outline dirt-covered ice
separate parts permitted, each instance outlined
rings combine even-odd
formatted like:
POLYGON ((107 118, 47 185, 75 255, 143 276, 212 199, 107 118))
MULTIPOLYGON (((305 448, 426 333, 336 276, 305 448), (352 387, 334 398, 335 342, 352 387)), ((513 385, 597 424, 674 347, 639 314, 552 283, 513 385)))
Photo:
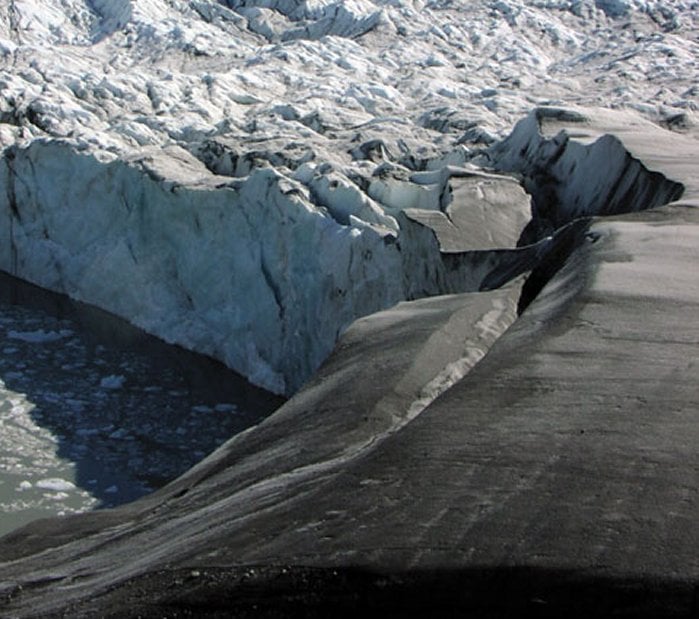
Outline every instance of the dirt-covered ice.
MULTIPOLYGON (((384 595, 388 615, 471 614, 512 606, 504 615, 598 616, 636 614, 669 600, 686 617, 697 608, 699 424, 696 385, 698 201, 696 119, 699 90, 699 4, 683 0, 42 0, 13 0, 0 9, 0 269, 109 310, 166 339, 216 357, 267 388, 296 395, 265 422, 237 435, 172 483, 126 506, 35 522, 0 539, 0 609, 18 617, 201 614, 329 614, 326 601, 356 616, 384 595), (370 568, 373 594, 360 582, 340 592, 333 583, 359 566, 370 568), (527 271, 522 289, 502 284, 527 271), (598 585, 612 577, 618 596, 598 585)), ((3 448, 8 509, 45 507, 66 512, 130 499, 185 467, 236 429, 219 426, 244 410, 231 397, 193 397, 182 365, 147 361, 134 350, 83 337, 88 330, 63 313, 38 316, 12 307, 2 322, 3 448)))

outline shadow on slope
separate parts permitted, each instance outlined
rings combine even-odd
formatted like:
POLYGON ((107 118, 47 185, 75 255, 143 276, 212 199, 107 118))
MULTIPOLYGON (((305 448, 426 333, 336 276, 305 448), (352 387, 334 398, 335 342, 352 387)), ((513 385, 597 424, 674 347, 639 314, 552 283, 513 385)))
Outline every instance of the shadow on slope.
MULTIPOLYGON (((322 618, 327 617, 464 617, 485 618, 508 617, 607 617, 662 618, 695 616, 697 605, 697 588, 693 583, 669 579, 661 580, 637 576, 603 576, 572 570, 529 567, 475 567, 453 570, 374 571, 355 568, 318 568, 298 566, 242 566, 233 568, 216 568, 165 570, 147 574, 127 582, 111 592, 100 603, 100 613, 109 608, 108 617, 134 618, 144 616, 188 617, 322 618)), ((90 613, 90 603, 74 608, 71 612, 90 613)))
POLYGON ((87 4, 95 15, 96 20, 92 27, 92 37, 93 43, 97 43, 107 38, 125 26, 131 19, 133 10, 132 3, 128 0, 88 0, 87 4))

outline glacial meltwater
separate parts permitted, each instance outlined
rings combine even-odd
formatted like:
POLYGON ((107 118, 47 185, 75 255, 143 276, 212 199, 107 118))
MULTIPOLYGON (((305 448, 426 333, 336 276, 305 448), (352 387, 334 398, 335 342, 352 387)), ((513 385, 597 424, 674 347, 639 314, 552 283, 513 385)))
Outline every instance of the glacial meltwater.
POLYGON ((233 435, 262 420, 281 404, 282 399, 256 388, 218 362, 157 340, 114 316, 41 289, 0 273, 0 536, 36 518, 67 514, 125 503, 150 492, 178 476, 233 435))

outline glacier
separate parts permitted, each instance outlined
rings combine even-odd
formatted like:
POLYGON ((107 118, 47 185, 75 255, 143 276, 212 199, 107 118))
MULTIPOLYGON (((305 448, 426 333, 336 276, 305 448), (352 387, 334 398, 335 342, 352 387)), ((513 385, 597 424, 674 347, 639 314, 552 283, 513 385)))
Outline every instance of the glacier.
MULTIPOLYGON (((517 118, 533 107, 556 103, 633 107, 658 122, 694 108, 692 84, 696 42, 677 33, 691 32, 697 16, 690 3, 515 2, 471 3, 466 21, 459 3, 356 2, 49 2, 41 7, 17 0, 0 15, 1 64, 0 143, 4 147, 0 175, 0 268, 12 274, 106 309, 171 342, 219 359, 255 383, 278 393, 292 394, 313 374, 352 320, 402 301, 427 295, 479 289, 487 273, 460 282, 446 276, 439 247, 447 252, 512 248, 531 217, 523 192, 512 198, 521 205, 504 236, 478 230, 468 242, 448 242, 453 197, 468 198, 469 209, 493 212, 485 195, 492 180, 481 176, 469 194, 459 193, 460 180, 517 118), (413 226, 441 231, 438 245, 413 226), (685 66, 657 65, 659 51, 685 66), (654 90, 639 91, 641 77, 652 81, 654 90)), ((488 167, 512 170, 513 165, 488 162, 488 167)), ((503 224, 490 221, 489 230, 503 230, 503 224)), ((617 156, 604 150, 590 158, 617 156)))
POLYGON ((512 617, 541 603, 574 617, 652 607, 647 591, 678 614, 696 606, 696 405, 695 393, 697 216, 697 121, 699 4, 653 0, 350 0, 13 0, 0 11, 0 270, 116 314, 160 338, 221 360, 259 386, 291 397, 272 417, 234 437, 162 490, 120 508, 37 522, 0 539, 0 603, 12 616, 142 614, 215 612, 267 617, 287 608, 302 615, 365 601, 394 612, 433 611, 438 590, 447 610, 463 610, 465 590, 476 611, 499 610, 512 617))

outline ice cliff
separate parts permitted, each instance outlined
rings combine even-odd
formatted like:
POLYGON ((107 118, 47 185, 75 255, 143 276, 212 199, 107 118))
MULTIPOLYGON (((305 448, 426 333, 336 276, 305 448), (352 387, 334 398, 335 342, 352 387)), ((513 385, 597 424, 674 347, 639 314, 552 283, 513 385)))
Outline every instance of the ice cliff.
POLYGON ((623 204, 655 201, 628 192, 647 192, 658 204, 679 196, 679 188, 663 179, 639 186, 640 168, 612 137, 589 144, 543 135, 535 117, 523 122, 503 143, 504 132, 533 106, 566 102, 634 107, 655 122, 690 123, 696 104, 696 6, 688 2, 412 2, 402 1, 304 2, 235 0, 49 1, 12 0, 0 12, 0 269, 112 311, 163 338, 220 359, 255 382, 277 392, 292 393, 311 375, 352 320, 410 298, 495 287, 529 266, 532 253, 513 248, 538 241, 576 216, 623 210, 623 204), (534 201, 533 223, 528 197, 515 181, 494 174, 497 170, 520 174, 534 201), (601 160, 607 192, 589 191, 589 178, 599 178, 601 160))
MULTIPOLYGON (((279 392, 291 391, 307 378, 332 348, 341 330, 355 319, 406 299, 466 289, 477 290, 493 265, 476 274, 468 267, 446 268, 433 232, 415 220, 425 208, 393 218, 350 183, 304 168, 295 178, 268 167, 255 168, 244 178, 226 178, 213 175, 187 152, 175 147, 150 152, 146 149, 130 161, 105 153, 81 150, 64 140, 35 140, 26 148, 7 147, 0 174, 6 192, 0 197, 2 268, 41 285, 107 309, 172 342, 217 357, 258 384, 279 392)), ((475 186, 492 187, 499 179, 471 174, 475 186)), ((523 209, 529 205, 522 191, 517 188, 523 209)), ((513 247, 518 235, 512 234, 509 242, 513 247)))

